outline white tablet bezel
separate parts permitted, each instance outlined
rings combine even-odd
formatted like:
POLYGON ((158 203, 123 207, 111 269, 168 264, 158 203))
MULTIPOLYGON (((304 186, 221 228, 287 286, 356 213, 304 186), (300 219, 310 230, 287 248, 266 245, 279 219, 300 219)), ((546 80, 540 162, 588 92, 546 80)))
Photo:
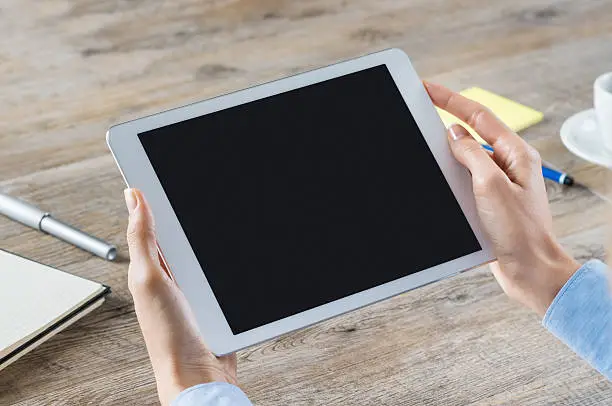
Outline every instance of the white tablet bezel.
POLYGON ((479 224, 469 173, 452 156, 448 146, 445 128, 407 55, 399 49, 390 49, 217 97, 114 126, 107 132, 107 142, 128 186, 140 189, 146 196, 155 216, 159 247, 177 282, 191 306, 204 339, 215 354, 223 355, 373 303, 494 260, 490 244, 479 224), (140 133, 245 103, 376 66, 386 65, 412 114, 483 250, 430 268, 273 322, 236 335, 233 334, 211 289, 200 265, 162 187, 138 137, 140 133))

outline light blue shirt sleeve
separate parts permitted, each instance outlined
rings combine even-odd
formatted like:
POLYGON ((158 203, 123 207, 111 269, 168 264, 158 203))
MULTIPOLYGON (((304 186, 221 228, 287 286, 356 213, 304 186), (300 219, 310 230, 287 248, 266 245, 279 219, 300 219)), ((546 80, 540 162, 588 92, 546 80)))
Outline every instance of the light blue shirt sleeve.
POLYGON ((569 280, 559 292, 547 311, 542 322, 547 329, 582 358, 586 360, 609 380, 612 380, 612 297, 610 293, 610 284, 607 277, 607 268, 605 264, 597 260, 591 260, 582 266, 569 280))
POLYGON ((171 404, 171 406, 252 406, 252 404, 244 393, 237 387, 228 383, 216 382, 201 384, 189 388, 180 393, 176 399, 171 404))

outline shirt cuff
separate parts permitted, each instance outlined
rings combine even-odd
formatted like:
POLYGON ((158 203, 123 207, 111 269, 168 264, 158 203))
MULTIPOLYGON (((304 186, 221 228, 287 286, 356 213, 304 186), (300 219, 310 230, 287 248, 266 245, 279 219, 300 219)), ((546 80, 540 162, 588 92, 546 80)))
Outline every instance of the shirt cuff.
POLYGON ((176 399, 171 404, 171 406, 252 406, 252 404, 244 393, 237 387, 228 383, 220 382, 213 382, 211 383, 199 384, 186 389, 180 393, 176 399))
POLYGON ((559 292, 548 309, 542 322, 543 326, 610 380, 612 380, 612 329, 612 300, 607 275, 608 271, 605 264, 597 260, 591 260, 583 265, 566 283, 559 292))

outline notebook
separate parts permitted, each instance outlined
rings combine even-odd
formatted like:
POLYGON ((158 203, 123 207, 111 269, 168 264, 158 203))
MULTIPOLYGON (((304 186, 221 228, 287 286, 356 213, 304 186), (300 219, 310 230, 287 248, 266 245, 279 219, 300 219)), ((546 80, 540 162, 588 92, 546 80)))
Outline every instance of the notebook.
POLYGON ((5 367, 101 305, 110 289, 104 285, 75 276, 0 249, 0 370, 5 367))
MULTIPOLYGON (((509 127, 514 131, 518 132, 539 122, 543 119, 543 113, 514 101, 475 86, 464 90, 459 93, 470 99, 478 102, 487 107, 509 127)), ((444 123, 447 127, 454 123, 461 123, 481 144, 487 144, 474 130, 465 123, 445 111, 437 109, 444 123)))

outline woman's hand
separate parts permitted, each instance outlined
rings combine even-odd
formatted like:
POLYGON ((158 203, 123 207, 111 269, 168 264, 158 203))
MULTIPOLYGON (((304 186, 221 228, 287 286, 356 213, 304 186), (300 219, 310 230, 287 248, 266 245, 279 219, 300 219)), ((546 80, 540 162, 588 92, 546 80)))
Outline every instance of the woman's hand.
POLYGON ((439 85, 424 83, 434 104, 452 114, 466 123, 494 148, 495 153, 489 154, 459 123, 449 127, 449 142, 455 158, 471 172, 475 199, 482 225, 492 242, 498 261, 490 266, 494 275, 505 293, 543 316, 558 292, 580 265, 564 251, 553 235, 551 215, 541 169, 541 160, 539 154, 521 138, 508 128, 483 106, 439 85))
POLYGON ((201 338, 193 315, 185 298, 158 256, 153 217, 149 206, 141 193, 134 189, 126 189, 125 194, 126 202, 130 215, 127 235, 131 261, 129 267, 128 282, 133 298, 138 321, 143 334, 156 379, 159 397, 162 404, 167 406, 182 390, 197 384, 218 381, 236 384, 236 355, 217 357, 211 353, 201 338))

